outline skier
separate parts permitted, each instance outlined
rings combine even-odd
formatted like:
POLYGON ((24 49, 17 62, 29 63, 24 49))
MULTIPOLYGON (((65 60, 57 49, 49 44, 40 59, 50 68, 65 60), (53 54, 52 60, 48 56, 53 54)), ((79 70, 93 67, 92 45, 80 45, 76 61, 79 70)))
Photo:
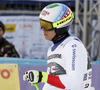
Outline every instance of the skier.
POLYGON ((47 72, 38 71, 34 70, 30 70, 24 73, 23 78, 25 80, 26 80, 32 85, 40 82, 45 83, 45 84, 42 90, 90 90, 91 86, 91 78, 92 74, 91 63, 88 53, 85 47, 81 41, 77 37, 71 36, 68 32, 69 29, 71 24, 72 24, 74 17, 73 13, 69 7, 63 4, 59 3, 52 3, 54 4, 47 5, 41 12, 39 16, 40 22, 40 26, 44 34, 45 39, 52 41, 53 43, 48 50, 47 56, 48 58, 47 63, 48 65, 47 72))

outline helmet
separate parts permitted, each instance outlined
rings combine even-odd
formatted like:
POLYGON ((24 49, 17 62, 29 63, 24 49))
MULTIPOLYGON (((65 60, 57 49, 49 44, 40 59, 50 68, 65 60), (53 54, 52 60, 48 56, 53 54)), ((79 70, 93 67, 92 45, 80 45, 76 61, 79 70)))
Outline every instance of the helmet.
POLYGON ((69 27, 72 23, 74 18, 74 14, 73 13, 68 6, 65 5, 60 3, 52 3, 54 4, 50 4, 45 7, 44 7, 39 16, 40 22, 40 27, 42 28, 43 27, 47 30, 51 30, 55 29, 56 33, 56 34, 60 35, 66 33, 68 31, 69 27))

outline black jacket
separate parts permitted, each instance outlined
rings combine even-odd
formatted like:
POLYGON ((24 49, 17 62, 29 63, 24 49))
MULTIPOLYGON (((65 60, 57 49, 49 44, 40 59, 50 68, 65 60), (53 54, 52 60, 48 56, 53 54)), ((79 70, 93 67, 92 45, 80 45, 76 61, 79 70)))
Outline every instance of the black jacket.
POLYGON ((18 57, 19 58, 20 57, 16 50, 15 51, 14 45, 13 45, 6 40, 7 39, 2 38, 2 40, 0 40, 0 57, 18 57))

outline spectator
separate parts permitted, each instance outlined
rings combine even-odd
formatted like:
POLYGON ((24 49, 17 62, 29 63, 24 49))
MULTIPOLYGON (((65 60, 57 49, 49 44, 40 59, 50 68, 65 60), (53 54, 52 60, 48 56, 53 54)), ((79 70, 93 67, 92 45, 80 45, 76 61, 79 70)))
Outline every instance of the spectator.
POLYGON ((10 43, 4 38, 3 37, 3 36, 5 32, 5 28, 4 24, 0 21, 0 57, 18 57, 19 58, 20 57, 16 50, 15 51, 14 45, 13 45, 10 43))

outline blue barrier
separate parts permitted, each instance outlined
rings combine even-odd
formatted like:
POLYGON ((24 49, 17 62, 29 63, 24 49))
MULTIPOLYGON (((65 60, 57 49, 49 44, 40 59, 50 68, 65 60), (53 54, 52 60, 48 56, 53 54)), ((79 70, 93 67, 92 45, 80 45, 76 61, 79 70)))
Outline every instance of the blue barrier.
MULTIPOLYGON (((0 57, 0 63, 3 63, 1 64, 6 63, 17 63, 19 67, 20 66, 43 66, 47 65, 47 60, 37 59, 29 59, 15 58, 6 58, 0 57)), ((100 61, 92 61, 91 64, 94 65, 100 65, 100 61)))
POLYGON ((91 64, 94 65, 100 65, 100 61, 92 61, 91 64))
POLYGON ((6 63, 17 63, 19 67, 20 66, 46 66, 47 65, 47 61, 46 60, 38 59, 28 59, 14 58, 4 58, 0 57, 0 62, 1 64, 6 63))

